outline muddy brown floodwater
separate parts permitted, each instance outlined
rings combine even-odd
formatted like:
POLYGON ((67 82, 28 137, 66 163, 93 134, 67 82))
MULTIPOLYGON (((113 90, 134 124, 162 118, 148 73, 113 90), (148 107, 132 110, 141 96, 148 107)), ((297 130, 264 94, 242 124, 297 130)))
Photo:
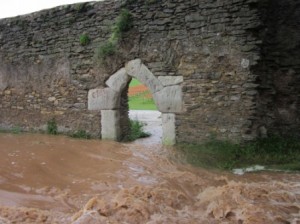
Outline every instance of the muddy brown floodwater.
POLYGON ((51 136, 35 134, 0 134, 0 224, 17 223, 62 223, 85 224, 108 223, 121 224, 162 223, 179 224, 247 223, 264 224, 285 223, 300 224, 300 175, 296 173, 268 172, 250 173, 240 176, 225 172, 211 171, 192 167, 186 164, 177 162, 173 158, 175 153, 174 148, 140 142, 133 144, 124 144, 106 141, 92 140, 77 140, 62 136, 51 136))

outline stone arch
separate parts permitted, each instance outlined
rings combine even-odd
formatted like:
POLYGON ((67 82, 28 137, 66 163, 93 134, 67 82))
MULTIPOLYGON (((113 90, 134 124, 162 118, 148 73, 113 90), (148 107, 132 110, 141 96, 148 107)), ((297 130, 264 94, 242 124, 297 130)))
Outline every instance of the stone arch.
POLYGON ((181 76, 163 76, 157 77, 144 65, 140 59, 136 59, 131 61, 130 61, 122 68, 112 75, 110 77, 106 82, 107 87, 90 90, 88 94, 88 110, 101 110, 101 127, 102 139, 119 140, 121 134, 120 121, 121 113, 120 111, 121 107, 120 103, 121 95, 131 78, 135 78, 148 87, 153 96, 156 105, 158 109, 162 114, 162 127, 163 131, 162 142, 167 145, 172 145, 176 143, 176 139, 175 114, 182 112, 182 92, 180 84, 184 81, 181 76))

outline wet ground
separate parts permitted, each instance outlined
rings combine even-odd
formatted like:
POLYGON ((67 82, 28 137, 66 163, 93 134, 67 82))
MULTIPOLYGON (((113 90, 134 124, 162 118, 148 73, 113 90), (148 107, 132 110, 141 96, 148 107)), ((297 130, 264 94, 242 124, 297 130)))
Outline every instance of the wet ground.
POLYGON ((75 224, 122 223, 138 224, 143 223, 153 224, 178 223, 182 224, 205 223, 243 223, 264 224, 283 223, 300 224, 300 173, 265 172, 249 173, 241 176, 226 172, 215 171, 192 167, 184 163, 174 160, 177 156, 175 150, 170 147, 164 147, 159 144, 159 137, 154 136, 152 144, 150 139, 128 144, 117 143, 108 141, 72 139, 64 136, 52 136, 36 134, 0 134, 0 224, 13 223, 71 223, 75 224))

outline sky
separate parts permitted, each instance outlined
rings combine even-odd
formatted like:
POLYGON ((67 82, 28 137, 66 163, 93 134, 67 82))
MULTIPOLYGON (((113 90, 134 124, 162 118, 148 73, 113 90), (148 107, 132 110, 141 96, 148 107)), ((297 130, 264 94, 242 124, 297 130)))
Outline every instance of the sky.
POLYGON ((56 6, 75 3, 89 1, 93 1, 91 0, 6 0, 5 3, 2 3, 0 9, 0 18, 14 17, 15 16, 26 14, 44 9, 51 8, 56 6))

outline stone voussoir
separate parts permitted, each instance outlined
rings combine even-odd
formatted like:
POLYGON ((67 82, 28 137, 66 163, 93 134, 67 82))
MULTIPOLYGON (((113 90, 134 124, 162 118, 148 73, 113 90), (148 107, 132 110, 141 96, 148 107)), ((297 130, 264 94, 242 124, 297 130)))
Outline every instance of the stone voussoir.
POLYGON ((140 59, 136 59, 131 61, 126 64, 125 68, 128 74, 129 75, 135 78, 148 87, 151 93, 153 94, 163 89, 163 85, 161 83, 146 66, 143 63, 142 64, 140 59))
POLYGON ((122 68, 119 70, 114 74, 106 81, 106 85, 115 91, 118 92, 125 88, 125 87, 129 81, 129 76, 128 76, 125 68, 122 68))

